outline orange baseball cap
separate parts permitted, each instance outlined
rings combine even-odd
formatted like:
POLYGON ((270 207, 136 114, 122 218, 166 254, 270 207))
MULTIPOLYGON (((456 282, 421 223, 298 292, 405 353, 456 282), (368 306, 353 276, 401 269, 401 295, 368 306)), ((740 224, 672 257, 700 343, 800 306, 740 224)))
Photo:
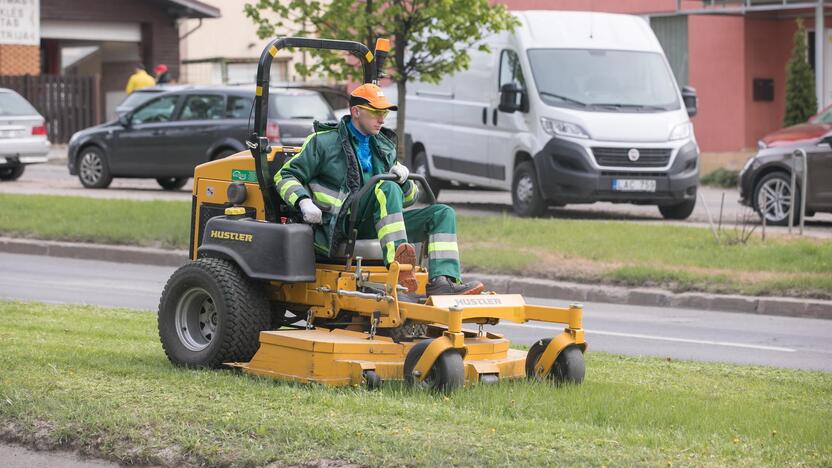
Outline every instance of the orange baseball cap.
POLYGON ((397 111, 397 106, 393 104, 385 97, 383 92, 379 86, 370 83, 366 83, 353 90, 350 99, 350 106, 363 105, 368 105, 376 109, 383 110, 397 111))

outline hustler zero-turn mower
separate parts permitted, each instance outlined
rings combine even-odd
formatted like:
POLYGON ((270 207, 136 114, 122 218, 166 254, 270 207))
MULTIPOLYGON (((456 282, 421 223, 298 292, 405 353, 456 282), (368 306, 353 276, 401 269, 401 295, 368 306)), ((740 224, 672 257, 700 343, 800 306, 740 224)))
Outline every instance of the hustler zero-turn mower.
MULTIPOLYGON (((358 42, 285 37, 270 42, 259 59, 254 107, 254 130, 248 142, 251 151, 197 166, 194 174, 190 261, 171 276, 161 297, 158 319, 159 335, 167 356, 174 364, 199 367, 235 366, 248 373, 289 381, 339 385, 363 385, 373 389, 385 381, 403 380, 414 386, 448 391, 465 384, 497 382, 502 379, 534 378, 580 383, 585 373, 583 353, 586 349, 580 304, 559 308, 527 305, 520 295, 424 296, 428 273, 422 266, 393 263, 385 268, 378 239, 357 240, 356 222, 359 198, 379 180, 394 180, 391 174, 376 175, 357 194, 345 194, 342 206, 350 229, 335 258, 315 257, 312 227, 300 222, 299 214, 280 200, 272 179, 285 160, 300 152, 300 148, 270 146, 266 137, 270 65, 279 48, 290 47, 342 50, 352 53, 362 62, 365 82, 377 82, 390 42, 380 39, 374 53, 358 42), (564 331, 555 337, 538 340, 528 352, 512 349, 503 335, 483 330, 484 325, 496 325, 501 320, 522 323, 532 320, 566 324, 564 331), (415 294, 405 294, 397 282, 400 269, 415 268, 419 286, 415 294), (474 324, 477 330, 463 330, 463 324, 474 324)), ((436 201, 424 177, 414 173, 409 177, 421 183, 430 204, 436 201)))

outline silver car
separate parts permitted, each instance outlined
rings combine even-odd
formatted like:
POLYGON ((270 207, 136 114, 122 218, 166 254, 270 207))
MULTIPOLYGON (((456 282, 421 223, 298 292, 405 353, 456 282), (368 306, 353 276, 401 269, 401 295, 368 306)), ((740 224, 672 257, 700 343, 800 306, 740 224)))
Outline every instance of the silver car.
POLYGON ((24 172, 25 165, 47 162, 47 156, 50 146, 47 136, 45 120, 29 102, 13 90, 0 87, 0 181, 9 181, 18 179, 24 172))

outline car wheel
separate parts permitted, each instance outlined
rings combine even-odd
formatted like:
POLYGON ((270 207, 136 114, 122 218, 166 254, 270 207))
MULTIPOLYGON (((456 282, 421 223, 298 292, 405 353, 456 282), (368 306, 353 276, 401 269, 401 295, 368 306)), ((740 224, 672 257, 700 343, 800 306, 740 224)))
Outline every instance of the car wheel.
MULTIPOLYGON (((785 172, 778 171, 765 175, 756 185, 753 193, 754 207, 761 218, 765 217, 766 223, 770 225, 787 226, 789 221, 789 212, 792 206, 791 182, 790 175, 785 172)), ((799 206, 800 200, 799 186, 794 198, 795 206, 799 206)), ((794 223, 798 223, 800 215, 796 210, 794 217, 794 223)))
POLYGON ((189 178, 185 177, 180 177, 178 178, 172 177, 168 178, 157 178, 156 181, 163 189, 168 190, 178 190, 188 183, 189 178))
POLYGON ((16 180, 21 177, 25 169, 25 165, 21 165, 14 167, 0 168, 0 181, 12 181, 16 180))
POLYGON ((519 216, 524 217, 537 217, 541 215, 545 209, 546 205, 540 193, 537 180, 535 168, 531 161, 526 161, 519 164, 515 170, 512 186, 512 200, 514 212, 519 216))
MULTIPOLYGON (((438 199, 438 197, 440 192, 444 186, 443 182, 433 178, 430 175, 426 153, 424 150, 420 150, 415 156, 413 162, 413 171, 425 177, 431 190, 438 199)), ((420 194, 420 202, 428 202, 426 194, 420 194)))
POLYGON ((692 213, 695 207, 696 202, 696 198, 678 204, 670 205, 659 205, 658 208, 663 217, 670 220, 683 220, 688 218, 692 213))
POLYGON ((238 152, 234 150, 226 148, 219 151, 215 153, 212 159, 213 160, 215 160, 222 159, 235 154, 238 152))
POLYGON ((79 172, 78 177, 83 186, 87 188, 105 188, 109 186, 112 181, 112 176, 109 170, 104 152, 99 148, 94 146, 83 148, 78 159, 79 172))

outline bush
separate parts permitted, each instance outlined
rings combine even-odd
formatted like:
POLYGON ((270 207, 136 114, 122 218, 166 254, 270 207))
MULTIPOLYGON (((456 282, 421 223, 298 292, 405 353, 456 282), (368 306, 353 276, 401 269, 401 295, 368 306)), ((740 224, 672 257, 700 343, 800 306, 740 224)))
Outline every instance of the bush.
POLYGON ((807 53, 806 32, 801 19, 797 19, 798 28, 794 36, 794 45, 791 56, 786 69, 787 74, 785 95, 786 103, 784 122, 786 127, 805 122, 818 111, 815 90, 815 81, 814 72, 806 59, 807 53))
POLYGON ((700 178, 700 183, 703 185, 714 186, 722 188, 733 188, 737 187, 739 174, 738 171, 720 168, 700 178))

